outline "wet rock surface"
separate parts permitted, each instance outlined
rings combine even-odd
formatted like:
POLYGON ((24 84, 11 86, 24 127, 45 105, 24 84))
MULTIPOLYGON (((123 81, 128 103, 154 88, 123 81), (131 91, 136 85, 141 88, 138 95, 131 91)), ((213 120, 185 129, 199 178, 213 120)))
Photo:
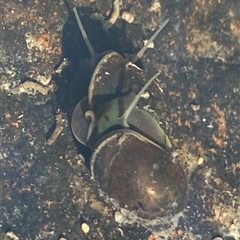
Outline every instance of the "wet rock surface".
POLYGON ((102 29, 103 22, 111 13, 112 1, 69 1, 68 5, 63 1, 13 1, 2 1, 1 58, 0 70, 1 102, 1 144, 0 148, 1 170, 1 239, 171 239, 239 239, 240 233, 240 157, 240 129, 240 96, 239 9, 239 4, 235 1, 122 1, 119 12, 128 11, 135 17, 130 25, 119 17, 115 23, 107 32, 102 29), (172 130, 170 135, 175 151, 174 158, 181 163, 188 175, 190 188, 188 204, 181 217, 175 221, 173 225, 160 229, 147 229, 143 226, 119 224, 114 220, 115 210, 98 195, 98 185, 91 180, 90 173, 79 152, 89 156, 89 152, 80 146, 76 146, 71 134, 68 121, 71 115, 71 102, 76 102, 86 95, 89 76, 87 57, 88 53, 79 32, 71 8, 78 7, 90 38, 97 52, 102 52, 110 48, 121 53, 134 53, 142 47, 143 43, 164 19, 169 17, 171 21, 154 42, 154 48, 147 50, 141 61, 147 75, 151 76, 158 70, 163 70, 158 83, 162 90, 169 108, 171 117, 167 122, 172 130), (57 138, 50 145, 45 141, 58 126, 62 128, 57 138), (79 86, 80 86, 74 96, 69 94, 71 86, 79 86), (62 118, 53 126, 55 115, 60 112, 62 118), (90 228, 82 230, 83 223, 90 228), (69 61, 62 66, 64 59, 69 61))

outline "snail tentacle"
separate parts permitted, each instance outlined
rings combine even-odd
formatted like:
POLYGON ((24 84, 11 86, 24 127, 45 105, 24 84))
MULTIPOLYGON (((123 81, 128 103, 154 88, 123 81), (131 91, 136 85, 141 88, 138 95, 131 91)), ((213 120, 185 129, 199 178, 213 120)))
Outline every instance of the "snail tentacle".
POLYGON ((138 101, 143 93, 148 87, 161 73, 161 72, 162 71, 158 72, 149 80, 148 81, 139 92, 135 97, 132 102, 131 102, 126 110, 123 114, 119 119, 121 123, 122 126, 128 128, 129 128, 129 123, 128 125, 127 120, 129 116, 132 111, 132 110, 136 105, 138 101))
POLYGON ((79 16, 77 10, 75 6, 73 9, 73 10, 76 19, 81 33, 87 46, 92 58, 94 58, 95 54, 95 52, 91 44, 85 31, 79 16))
POLYGON ((88 129, 87 138, 87 142, 88 142, 91 136, 93 131, 96 126, 96 117, 93 111, 91 110, 89 110, 85 112, 85 116, 86 118, 90 118, 90 123, 88 129))
POLYGON ((167 24, 169 21, 169 19, 166 19, 162 25, 160 25, 160 26, 157 30, 146 43, 140 50, 131 60, 132 63, 136 63, 142 56, 148 47, 154 40, 157 36, 163 29, 167 24))
POLYGON ((78 24, 79 28, 80 31, 86 44, 91 56, 91 60, 90 65, 92 69, 93 67, 93 70, 98 61, 101 57, 101 54, 96 53, 92 45, 91 44, 89 39, 84 28, 78 13, 76 7, 75 8, 74 6, 73 11, 75 15, 76 20, 78 24))

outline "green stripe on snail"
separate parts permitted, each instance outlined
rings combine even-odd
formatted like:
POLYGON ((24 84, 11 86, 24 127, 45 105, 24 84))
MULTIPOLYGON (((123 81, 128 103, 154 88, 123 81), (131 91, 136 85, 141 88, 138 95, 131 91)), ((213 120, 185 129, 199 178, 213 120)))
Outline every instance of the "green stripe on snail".
POLYGON ((130 95, 125 96, 118 98, 116 98, 111 101, 107 103, 103 107, 104 110, 99 119, 96 119, 96 117, 93 111, 89 110, 85 113, 85 117, 90 117, 91 121, 88 132, 88 141, 94 129, 96 126, 99 135, 100 135, 106 131, 107 129, 112 127, 116 125, 120 125, 124 128, 129 128, 129 124, 128 124, 127 120, 132 110, 136 105, 138 101, 143 93, 153 81, 162 72, 158 72, 147 82, 138 94, 134 97, 132 101, 124 112, 124 113, 120 115, 119 100, 125 101, 130 98, 129 97, 130 95))

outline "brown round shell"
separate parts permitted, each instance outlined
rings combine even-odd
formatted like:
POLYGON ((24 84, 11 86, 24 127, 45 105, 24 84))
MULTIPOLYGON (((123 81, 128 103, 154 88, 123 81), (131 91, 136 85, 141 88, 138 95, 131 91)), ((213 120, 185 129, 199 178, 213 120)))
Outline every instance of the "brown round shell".
POLYGON ((179 164, 172 161, 169 153, 162 148, 135 131, 127 130, 118 130, 111 133, 104 137, 96 147, 91 158, 91 169, 94 179, 99 182, 101 190, 105 193, 108 198, 114 199, 118 202, 120 207, 123 207, 131 211, 135 211, 140 218, 151 219, 158 217, 173 215, 183 210, 185 207, 187 199, 188 183, 186 175, 182 168, 179 164))

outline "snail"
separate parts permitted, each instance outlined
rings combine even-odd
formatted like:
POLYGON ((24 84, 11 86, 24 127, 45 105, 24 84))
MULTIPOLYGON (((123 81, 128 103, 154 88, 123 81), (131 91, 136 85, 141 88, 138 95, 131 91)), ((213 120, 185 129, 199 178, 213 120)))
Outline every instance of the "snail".
MULTIPOLYGON (((93 178, 99 183, 100 191, 112 202, 116 202, 119 207, 135 213, 137 217, 144 219, 153 219, 166 216, 173 215, 182 211, 185 207, 187 199, 188 187, 188 181, 185 173, 180 164, 171 160, 171 153, 172 145, 169 138, 152 115, 145 110, 141 109, 136 106, 142 94, 154 81, 161 72, 156 73, 153 77, 148 80, 144 71, 135 65, 135 62, 142 56, 146 49, 146 44, 130 61, 115 51, 110 51, 99 54, 95 52, 86 34, 75 7, 74 12, 81 32, 91 55, 91 64, 93 71, 88 90, 88 95, 79 102, 74 108, 71 121, 71 127, 73 135, 78 141, 92 150, 92 155, 90 159, 90 168, 93 178), (134 89, 133 82, 145 85, 134 89)), ((147 45, 151 43, 168 22, 168 19, 153 35, 148 41, 147 45)))

